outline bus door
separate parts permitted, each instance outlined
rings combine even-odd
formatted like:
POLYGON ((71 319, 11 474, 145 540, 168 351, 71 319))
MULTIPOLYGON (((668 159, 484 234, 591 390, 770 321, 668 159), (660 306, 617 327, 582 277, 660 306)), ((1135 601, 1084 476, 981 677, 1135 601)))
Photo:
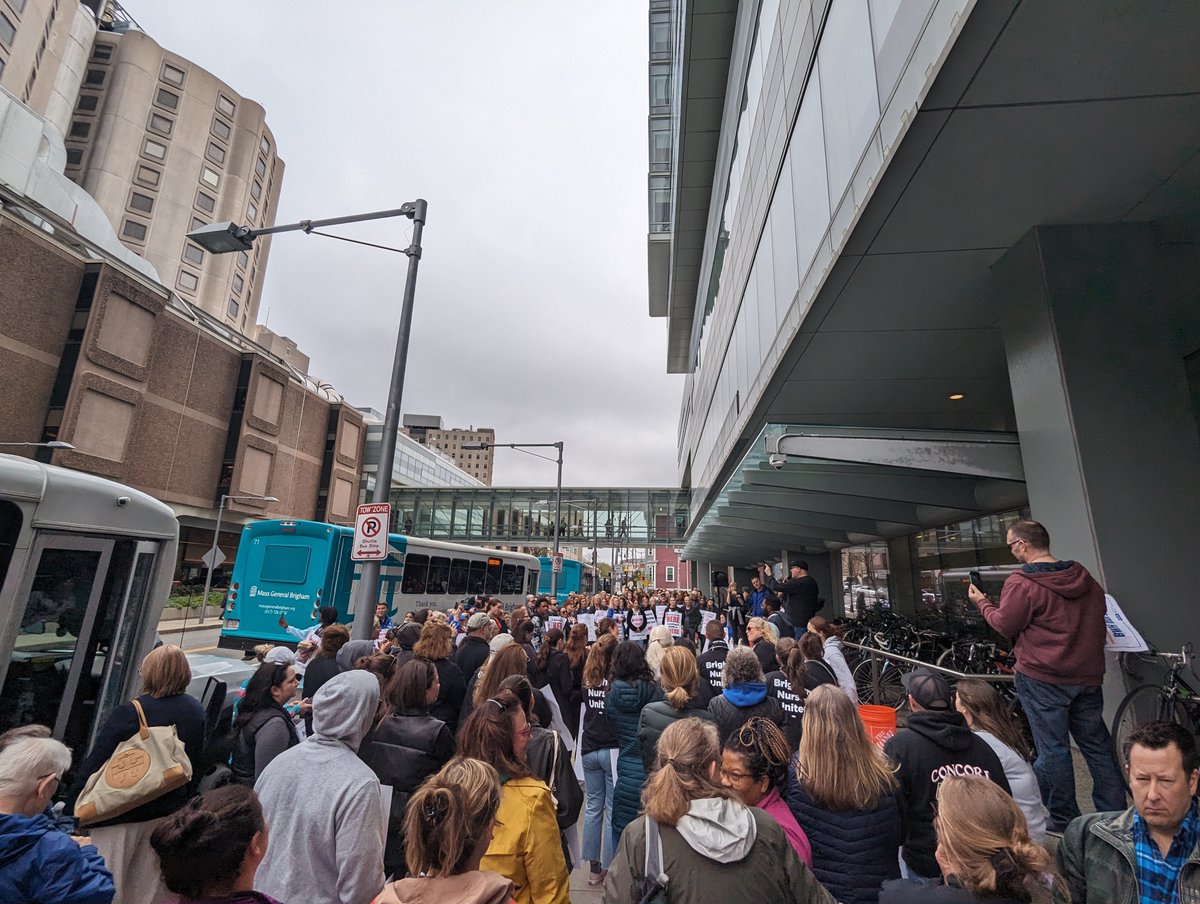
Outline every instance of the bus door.
POLYGON ((46 725, 80 757, 87 749, 99 719, 120 701, 138 664, 128 661, 138 647, 137 630, 145 604, 154 571, 158 544, 125 539, 45 532, 37 535, 17 590, 0 646, 0 665, 6 666, 0 697, 0 730, 32 722, 46 725))

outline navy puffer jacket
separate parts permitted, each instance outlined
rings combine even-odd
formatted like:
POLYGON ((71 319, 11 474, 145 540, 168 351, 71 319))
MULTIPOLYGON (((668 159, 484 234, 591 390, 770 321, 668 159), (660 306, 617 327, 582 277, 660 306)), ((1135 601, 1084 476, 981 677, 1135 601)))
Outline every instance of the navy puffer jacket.
POLYGON ((640 751, 638 731, 641 712, 647 704, 664 700, 660 687, 643 679, 633 683, 617 680, 612 685, 606 704, 606 715, 618 741, 619 751, 614 789, 612 823, 614 838, 618 838, 626 825, 634 819, 640 810, 640 795, 646 776, 640 751))
POLYGON ((883 881, 899 878, 898 852, 902 837, 898 805, 895 796, 884 797, 873 810, 832 811, 817 804, 808 794, 796 776, 796 757, 792 761, 784 796, 789 808, 806 834, 812 847, 813 871, 818 879, 841 904, 877 904, 883 881))

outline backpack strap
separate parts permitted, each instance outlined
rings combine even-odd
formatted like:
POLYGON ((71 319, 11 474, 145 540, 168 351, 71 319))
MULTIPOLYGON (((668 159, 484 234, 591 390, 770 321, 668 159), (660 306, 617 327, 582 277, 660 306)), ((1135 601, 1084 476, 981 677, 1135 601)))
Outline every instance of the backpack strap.
POLYGON ((661 887, 665 888, 669 881, 668 877, 663 871, 663 854, 659 826, 654 819, 647 814, 645 824, 645 836, 646 840, 645 853, 645 877, 653 881, 661 887))

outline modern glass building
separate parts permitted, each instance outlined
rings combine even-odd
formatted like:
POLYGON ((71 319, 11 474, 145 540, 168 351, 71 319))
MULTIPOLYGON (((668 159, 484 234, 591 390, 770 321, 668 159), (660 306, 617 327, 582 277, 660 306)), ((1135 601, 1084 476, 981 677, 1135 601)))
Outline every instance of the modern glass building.
MULTIPOLYGON (((457 467, 452 457, 433 447, 422 444, 402 431, 398 431, 396 450, 393 462, 392 487, 483 487, 484 483, 457 467)), ((371 408, 359 408, 364 415, 366 432, 363 453, 363 468, 360 489, 360 501, 368 501, 373 493, 383 437, 383 415, 371 408)))
POLYGON ((960 558, 1003 566, 995 531, 1023 512, 1046 523, 1059 556, 1081 560, 1127 608, 1150 638, 1168 639, 1176 612, 1146 572, 1170 567, 1199 540, 1200 464, 1200 267, 1200 74, 1187 38, 1200 32, 1200 5, 1178 2, 1150 8, 1117 0, 1052 5, 1016 0, 651 0, 649 7, 649 314, 667 320, 667 371, 687 374, 678 427, 678 475, 690 497, 685 557, 702 585, 711 567, 806 558, 831 599, 855 600, 866 570, 887 559, 887 593, 902 606, 918 608, 960 558), (974 547, 951 555, 946 540, 960 525, 974 547))

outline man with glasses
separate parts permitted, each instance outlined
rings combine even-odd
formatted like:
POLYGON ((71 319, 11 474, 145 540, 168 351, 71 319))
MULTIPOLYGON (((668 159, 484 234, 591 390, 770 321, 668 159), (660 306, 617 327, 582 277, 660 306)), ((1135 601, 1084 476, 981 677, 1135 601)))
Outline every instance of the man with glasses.
POLYGON ((1070 746, 1072 736, 1085 759, 1093 781, 1093 800, 1097 811, 1125 810, 1125 795, 1103 711, 1102 684, 1105 672, 1106 606, 1104 591, 1080 563, 1055 558, 1050 552, 1050 538, 1044 526, 1035 521, 1017 521, 1006 532, 1010 552, 1023 567, 1006 579, 998 605, 972 583, 967 593, 990 626, 999 633, 1015 640, 1016 674, 1015 690, 1030 724, 1038 754, 1034 766, 1044 800, 1050 812, 1049 830, 1060 833, 1071 820, 1079 816, 1070 746))

